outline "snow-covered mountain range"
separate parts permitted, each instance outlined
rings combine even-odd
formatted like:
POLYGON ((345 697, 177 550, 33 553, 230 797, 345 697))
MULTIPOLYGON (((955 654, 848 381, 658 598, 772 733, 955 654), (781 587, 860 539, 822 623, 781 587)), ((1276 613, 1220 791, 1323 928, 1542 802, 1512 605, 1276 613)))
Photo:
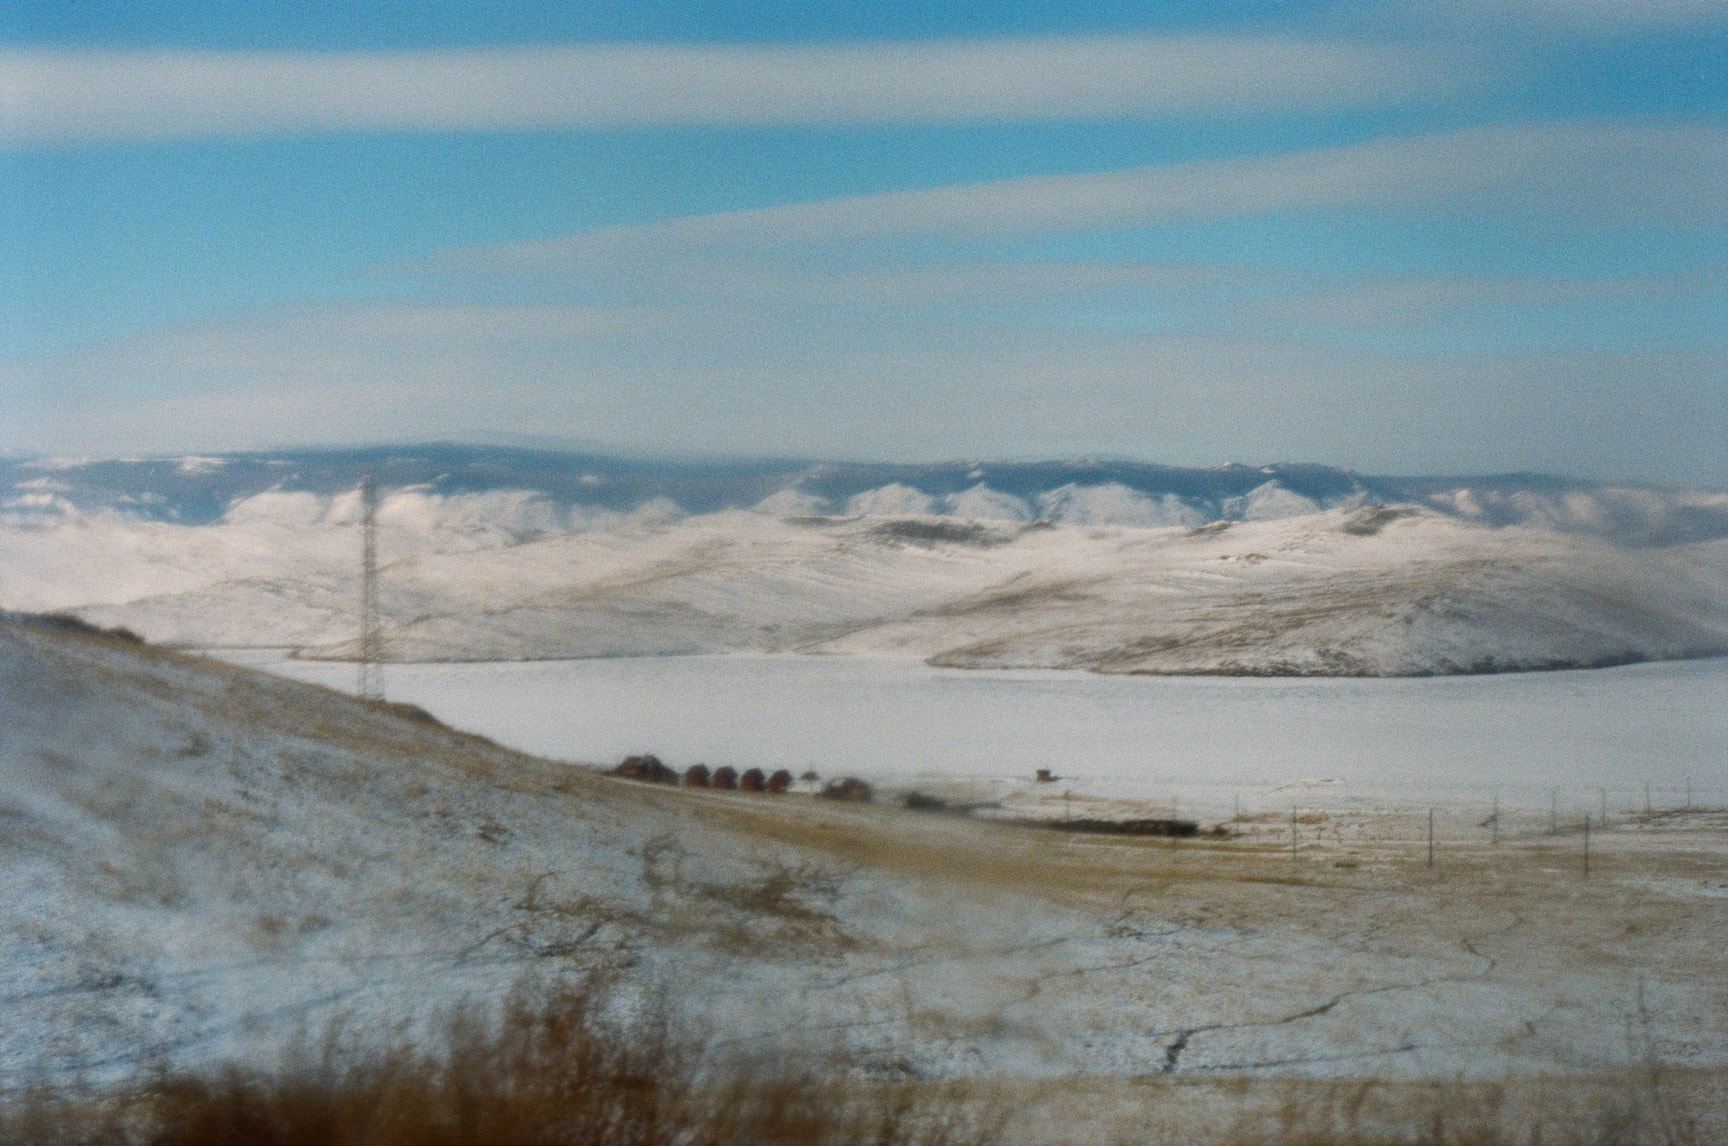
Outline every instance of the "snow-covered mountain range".
POLYGON ((1131 526, 1196 525, 1222 520, 1262 520, 1372 504, 1417 504, 1460 518, 1493 525, 1532 524, 1604 536, 1626 544, 1660 544, 1728 538, 1728 491, 1670 491, 1575 481, 1536 473, 1461 477, 1373 477, 1316 464, 1230 465, 1203 469, 1095 459, 1005 463, 961 461, 919 465, 763 460, 673 461, 499 447, 430 445, 406 447, 121 459, 0 459, 0 523, 25 526, 96 517, 202 525, 223 522, 239 505, 265 493, 307 493, 328 499, 353 491, 364 474, 376 473, 382 486, 459 502, 498 527, 527 536, 622 515, 701 515, 727 509, 759 508, 793 515, 924 514, 970 519, 1033 520, 1131 526))
POLYGON ((647 461, 443 445, 408 449, 105 461, 18 461, 0 466, 0 607, 67 610, 165 642, 198 646, 290 646, 315 656, 348 656, 354 644, 359 477, 379 474, 383 596, 390 656, 402 660, 495 659, 746 651, 916 655, 944 665, 1070 667, 1098 671, 1390 675, 1583 666, 1728 653, 1728 493, 1598 486, 1530 475, 1475 479, 1367 477, 1311 464, 1188 470, 1123 462, 904 465, 647 461))

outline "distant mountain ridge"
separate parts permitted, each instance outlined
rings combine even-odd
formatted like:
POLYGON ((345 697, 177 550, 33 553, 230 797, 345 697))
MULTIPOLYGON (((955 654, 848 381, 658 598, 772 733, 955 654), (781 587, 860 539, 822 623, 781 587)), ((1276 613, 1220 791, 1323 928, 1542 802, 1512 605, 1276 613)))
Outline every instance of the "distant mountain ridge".
POLYGON ((157 459, 9 463, 0 505, 0 608, 73 611, 85 621, 188 647, 270 646, 320 658, 353 656, 361 476, 379 475, 380 604, 390 658, 430 661, 764 652, 912 656, 947 666, 1077 668, 1108 672, 1310 675, 1416 675, 1593 666, 1728 653, 1728 494, 1607 487, 1527 474, 1485 479, 1367 477, 1316 464, 1188 469, 1118 461, 904 464, 654 461, 500 448, 436 446, 157 459))
POLYGON ((934 515, 980 520, 1057 520, 1083 524, 1196 525, 1225 520, 1262 520, 1365 505, 1415 504, 1488 525, 1532 524, 1601 536, 1628 545, 1657 545, 1728 538, 1728 493, 1618 486, 1529 473, 1471 476, 1370 476, 1312 462, 1196 468, 1107 459, 1025 462, 855 463, 797 459, 663 460, 499 446, 435 445, 301 450, 125 459, 48 459, 0 461, 0 524, 31 525, 99 515, 191 525, 211 525, 259 494, 304 493, 328 499, 355 489, 364 473, 376 473, 384 489, 414 489, 445 498, 508 492, 528 495, 540 505, 540 520, 567 519, 572 511, 698 515, 731 509, 762 508, 787 516, 934 515))

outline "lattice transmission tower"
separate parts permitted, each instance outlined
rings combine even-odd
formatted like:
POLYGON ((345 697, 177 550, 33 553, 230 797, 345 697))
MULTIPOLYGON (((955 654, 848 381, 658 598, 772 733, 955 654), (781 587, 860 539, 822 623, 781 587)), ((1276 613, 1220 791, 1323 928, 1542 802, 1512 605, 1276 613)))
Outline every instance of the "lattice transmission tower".
POLYGON ((367 474, 361 482, 362 538, 362 589, 360 634, 358 656, 358 693, 364 700, 384 700, 383 664, 383 640, 379 607, 376 534, 377 489, 375 474, 367 474))

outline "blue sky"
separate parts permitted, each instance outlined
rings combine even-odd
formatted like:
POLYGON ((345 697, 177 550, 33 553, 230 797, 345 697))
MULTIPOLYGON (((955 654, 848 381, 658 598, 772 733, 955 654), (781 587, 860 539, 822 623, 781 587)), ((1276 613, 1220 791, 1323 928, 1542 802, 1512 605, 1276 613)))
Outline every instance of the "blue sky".
POLYGON ((114 454, 436 438, 571 441, 656 453, 766 453, 910 459, 1114 454, 1182 464, 1310 459, 1386 473, 1545 470, 1608 480, 1728 486, 1728 5, 1704 0, 1444 0, 1436 3, 896 4, 146 4, 14 3, 0 12, 0 452, 114 454))

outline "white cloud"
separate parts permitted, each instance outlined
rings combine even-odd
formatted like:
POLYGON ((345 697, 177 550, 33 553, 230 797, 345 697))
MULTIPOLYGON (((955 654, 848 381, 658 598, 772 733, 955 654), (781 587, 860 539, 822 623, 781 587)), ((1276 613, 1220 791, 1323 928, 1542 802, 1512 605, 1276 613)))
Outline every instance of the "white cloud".
POLYGON ((769 306, 875 305, 899 307, 980 300, 1003 302, 1061 294, 1140 289, 1172 290, 1215 289, 1234 284, 1262 285, 1267 272, 1246 272, 1223 266, 1182 263, 1108 262, 1003 259, 986 256, 924 262, 886 250, 872 250, 865 259, 786 258, 774 237, 764 234, 762 244, 723 252, 694 249, 670 242, 629 259, 606 260, 495 249, 459 253, 393 269, 407 273, 442 268, 483 274, 500 264, 523 268, 529 275, 555 279, 580 277, 584 284, 625 297, 651 297, 658 301, 727 300, 769 306))
POLYGON ((549 273, 621 260, 755 246, 939 236, 988 241, 1051 232, 1143 226, 1295 210, 1365 208, 1459 211, 1492 208, 1632 223, 1676 222, 1716 227, 1728 213, 1728 128, 1713 124, 1614 121, 1498 125, 1267 156, 1162 165, 1116 171, 1037 176, 858 196, 680 218, 658 223, 612 227, 567 237, 448 252, 418 265, 426 270, 487 270, 549 273))
POLYGON ((220 135, 341 130, 492 130, 701 125, 842 124, 1084 118, 1325 107, 1433 95, 1455 88, 1459 68, 1441 54, 1383 44, 1284 38, 1106 36, 817 45, 571 45, 389 53, 234 52, 23 49, 0 50, 0 142, 36 144, 99 139, 165 139, 220 135))

